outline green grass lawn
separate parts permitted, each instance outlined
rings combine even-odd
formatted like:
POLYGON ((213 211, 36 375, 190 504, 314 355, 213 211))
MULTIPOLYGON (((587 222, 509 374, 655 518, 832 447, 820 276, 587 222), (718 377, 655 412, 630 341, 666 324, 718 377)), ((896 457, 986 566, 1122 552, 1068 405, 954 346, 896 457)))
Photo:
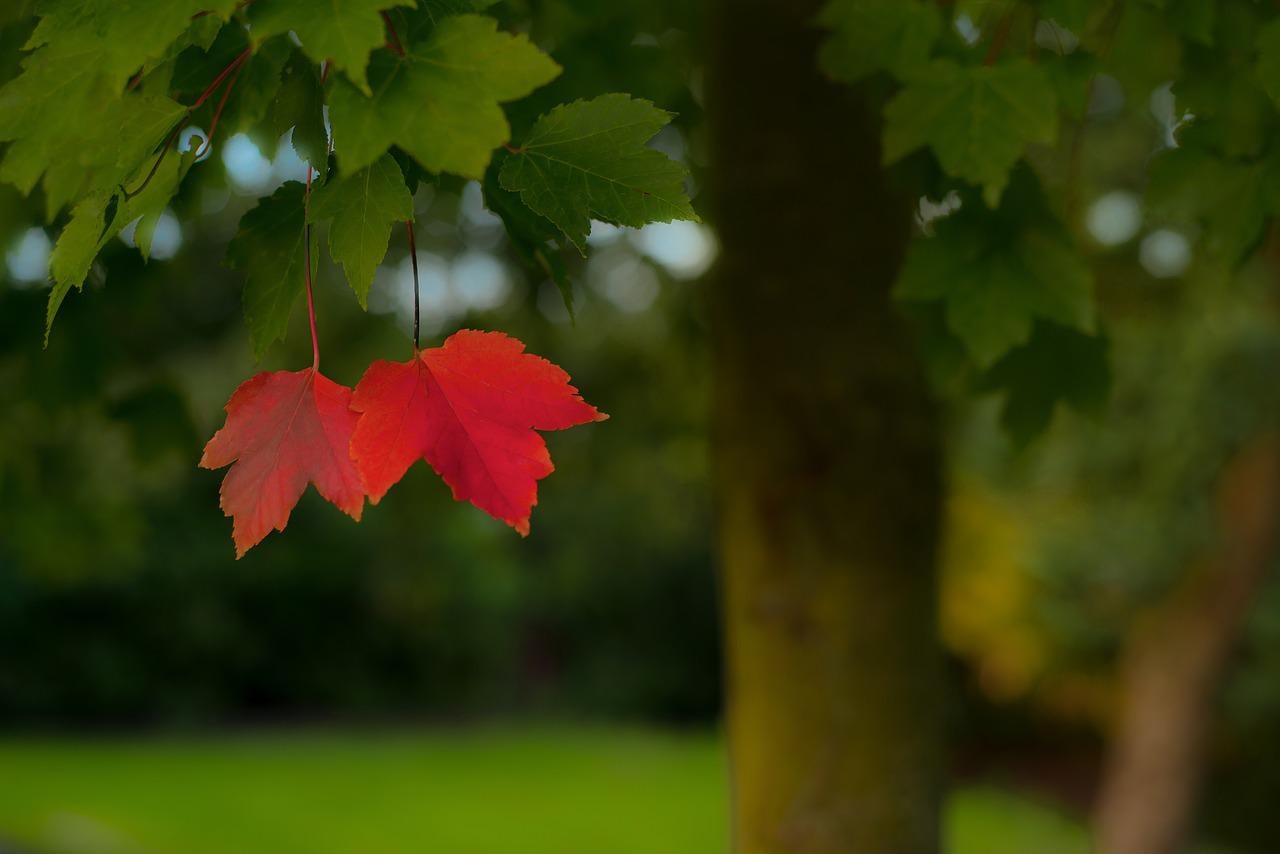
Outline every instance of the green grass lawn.
MULTIPOLYGON (((54 854, 255 854, 397 854, 401 852, 459 854, 710 854, 726 850, 724 763, 720 742, 712 735, 671 735, 631 729, 477 729, 363 733, 342 731, 138 739, 0 739, 0 839, 54 854)), ((1084 852, 1088 848, 1083 829, 1050 810, 993 789, 965 789, 951 798, 947 816, 948 851, 972 854, 1084 852)))

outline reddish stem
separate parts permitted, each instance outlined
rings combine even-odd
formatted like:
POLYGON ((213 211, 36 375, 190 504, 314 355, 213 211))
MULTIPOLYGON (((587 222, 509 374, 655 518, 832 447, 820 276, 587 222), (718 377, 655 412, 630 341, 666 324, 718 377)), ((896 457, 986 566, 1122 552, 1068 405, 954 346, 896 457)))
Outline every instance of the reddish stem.
POLYGON ((205 143, 196 154, 197 159, 204 156, 211 148, 221 115, 226 105, 230 95, 244 67, 242 62, 230 78, 213 115, 205 143))
POLYGON ((413 341, 415 356, 418 352, 420 346, 419 329, 420 331, 419 277, 414 228, 412 220, 407 220, 406 225, 413 277, 414 288, 413 341))
POLYGON ((149 171, 137 188, 131 191, 121 185, 121 189, 125 201, 132 199, 144 191, 154 177, 180 131, 182 126, 180 122, 170 133, 162 145, 160 152, 149 171))
MULTIPOLYGON (((188 107, 185 115, 173 129, 165 140, 157 157, 147 175, 136 189, 131 191, 121 186, 126 201, 135 197, 145 189, 154 177, 181 130, 183 124, 212 94, 226 77, 234 71, 238 79, 238 70, 251 53, 251 48, 247 48, 229 64, 201 94, 193 104, 188 107)), ((215 114, 207 144, 212 142, 212 130, 216 128, 217 121, 231 89, 229 85, 215 114)))
MULTIPOLYGON (((240 0, 236 6, 236 11, 244 8, 251 4, 254 0, 240 0)), ((210 14, 212 13, 207 10, 197 12, 191 16, 191 20, 195 20, 210 14)))
POLYGON ((201 106, 213 93, 228 75, 234 71, 251 55, 252 47, 245 50, 229 63, 205 89, 193 104, 188 107, 188 114, 192 113, 201 106))
POLYGON ((387 11, 382 11, 381 14, 388 31, 389 45, 393 52, 402 57, 405 56, 405 51, 399 37, 390 15, 387 11))
POLYGON ((305 280, 310 329, 313 347, 313 370, 318 372, 320 363, 320 353, 316 325, 312 281, 311 256, 311 226, 309 218, 309 201, 311 193, 312 177, 312 166, 308 161, 304 201, 304 241, 305 263, 305 280))
POLYGON ((1010 10, 1002 19, 997 27, 983 61, 983 65, 990 66, 995 63, 1003 51, 1009 39, 1014 21, 1014 10, 1010 10))

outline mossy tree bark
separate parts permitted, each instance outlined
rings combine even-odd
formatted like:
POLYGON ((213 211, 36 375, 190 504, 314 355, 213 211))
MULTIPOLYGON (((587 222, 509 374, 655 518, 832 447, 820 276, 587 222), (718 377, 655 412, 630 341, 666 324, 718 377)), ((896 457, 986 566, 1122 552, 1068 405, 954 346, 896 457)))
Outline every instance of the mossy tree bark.
POLYGON ((714 0, 706 102, 712 131, 712 199, 723 253, 708 290, 716 385, 713 418, 727 666, 727 716, 732 770, 734 850, 740 854, 831 854, 936 851, 941 768, 935 566, 941 499, 938 418, 909 337, 888 296, 911 232, 910 201, 891 188, 880 166, 878 114, 849 89, 826 81, 816 66, 816 0, 714 0))

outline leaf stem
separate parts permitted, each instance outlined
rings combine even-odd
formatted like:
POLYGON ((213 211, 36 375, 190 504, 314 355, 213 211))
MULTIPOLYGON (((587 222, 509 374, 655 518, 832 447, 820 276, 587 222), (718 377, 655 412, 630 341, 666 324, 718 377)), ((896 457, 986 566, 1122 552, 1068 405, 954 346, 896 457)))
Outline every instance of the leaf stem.
POLYGON ((249 47, 242 52, 225 67, 205 89, 193 104, 188 107, 188 114, 192 113, 201 106, 209 98, 222 82, 250 56, 253 48, 249 47))
POLYGON ((413 343, 415 356, 418 353, 420 346, 420 307, 418 266, 414 228, 412 220, 407 220, 406 224, 408 241, 413 277, 414 292, 413 311, 413 343))
POLYGON ((131 191, 121 185, 121 190, 125 201, 129 201, 144 191, 154 177, 178 135, 183 124, 179 123, 171 132, 164 142, 160 151, 150 170, 139 185, 131 191))
MULTIPOLYGON (((215 92, 217 87, 234 71, 237 79, 242 65, 251 53, 251 48, 246 48, 210 83, 193 104, 188 107, 183 117, 172 130, 165 140, 157 157, 148 173, 139 186, 131 191, 121 185, 121 189, 126 202, 144 191, 154 177, 177 137, 183 125, 198 108, 215 92)), ((224 94, 214 115, 206 145, 211 145, 212 135, 235 80, 234 78, 224 94)), ((204 156, 202 151, 199 156, 204 156)))
POLYGON ((405 50, 390 15, 387 11, 382 11, 381 15, 387 28, 389 41, 389 46, 395 54, 401 57, 405 57, 405 50))
POLYGON ((305 263, 305 280, 310 329, 313 347, 313 370, 318 371, 320 364, 320 354, 316 324, 313 293, 311 259, 311 223, 309 217, 309 203, 311 192, 313 166, 308 161, 306 183, 304 197, 304 241, 305 263))
POLYGON ((1013 26, 1016 8, 1006 13, 998 24, 983 60, 984 66, 990 66, 995 63, 1003 51, 1009 39, 1013 26))
POLYGON ((231 93, 244 67, 242 62, 230 78, 225 89, 213 114, 209 130, 204 144, 196 155, 197 159, 206 155, 211 148, 219 121, 231 93))

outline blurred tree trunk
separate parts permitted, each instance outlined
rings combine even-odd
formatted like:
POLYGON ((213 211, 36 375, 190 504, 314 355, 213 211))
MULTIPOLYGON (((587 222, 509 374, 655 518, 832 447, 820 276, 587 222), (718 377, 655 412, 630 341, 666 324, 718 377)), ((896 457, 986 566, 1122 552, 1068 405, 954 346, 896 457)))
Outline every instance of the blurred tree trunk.
POLYGON ((1188 579, 1159 612, 1135 627, 1126 649, 1122 672, 1124 703, 1104 777, 1097 814, 1098 851, 1102 854, 1170 854, 1186 849, 1216 693, 1229 664, 1229 656, 1276 555, 1280 520, 1280 437, 1269 435, 1251 443, 1226 467, 1218 487, 1217 510, 1221 549, 1192 570, 1188 579))
POLYGON ((816 66, 818 0, 714 0, 707 102, 712 138, 712 199, 723 255, 709 287, 709 313, 715 373, 713 411, 715 482, 726 638, 727 721, 732 773, 734 850, 740 854, 864 854, 936 851, 940 792, 939 706, 935 560, 941 487, 937 414, 907 333, 888 296, 911 231, 911 201, 890 189, 880 164, 878 117, 852 90, 825 81, 816 66))

